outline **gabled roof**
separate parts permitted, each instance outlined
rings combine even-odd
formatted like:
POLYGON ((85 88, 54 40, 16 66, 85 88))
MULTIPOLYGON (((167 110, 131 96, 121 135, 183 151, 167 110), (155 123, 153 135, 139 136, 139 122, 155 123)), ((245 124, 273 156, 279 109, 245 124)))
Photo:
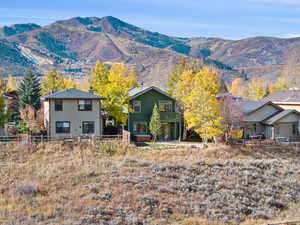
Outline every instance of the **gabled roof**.
POLYGON ((129 96, 133 99, 151 90, 154 90, 174 100, 175 100, 174 98, 169 95, 169 94, 157 87, 153 86, 147 87, 144 86, 140 87, 134 88, 129 91, 129 96))
POLYGON ((292 113, 295 113, 299 115, 300 117, 300 113, 296 110, 286 109, 288 110, 285 110, 271 117, 264 121, 263 122, 268 125, 272 125, 273 124, 279 120, 292 113))
POLYGON ((288 90, 284 91, 279 91, 275 93, 269 95, 265 98, 262 100, 267 101, 271 101, 277 103, 281 102, 282 103, 299 103, 300 105, 300 90, 288 90))
POLYGON ((66 89, 68 90, 59 91, 49 95, 44 96, 41 98, 46 100, 51 99, 86 99, 99 100, 104 99, 104 98, 93 94, 89 92, 85 92, 77 89, 66 89))
POLYGON ((270 101, 243 101, 241 105, 243 113, 247 115, 248 115, 258 110, 266 105, 271 105, 281 111, 283 111, 284 110, 280 107, 276 105, 270 101))

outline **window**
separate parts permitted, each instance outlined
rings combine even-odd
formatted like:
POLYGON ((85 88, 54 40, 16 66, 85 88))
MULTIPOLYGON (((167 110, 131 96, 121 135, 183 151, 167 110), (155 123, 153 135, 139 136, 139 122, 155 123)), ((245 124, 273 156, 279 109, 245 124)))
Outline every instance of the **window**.
POLYGON ((136 134, 147 134, 147 122, 135 122, 133 125, 133 133, 136 134))
POLYGON ((85 121, 87 122, 82 122, 82 133, 85 134, 93 134, 94 132, 94 122, 92 121, 85 121))
POLYGON ((63 100, 55 100, 55 111, 63 111, 63 100))
POLYGON ((172 112, 172 102, 168 101, 162 101, 160 102, 159 103, 159 111, 162 112, 172 112))
POLYGON ((279 125, 275 125, 275 135, 278 136, 280 135, 280 126, 279 125))
POLYGON ((56 122, 56 133, 63 133, 67 134, 70 133, 70 122, 64 121, 59 121, 61 122, 56 122))
POLYGON ((293 134, 298 135, 299 134, 298 123, 293 123, 293 134))
POLYGON ((78 105, 78 110, 81 111, 92 111, 92 100, 79 100, 78 105))
POLYGON ((136 112, 141 112, 141 101, 133 101, 133 111, 136 112))

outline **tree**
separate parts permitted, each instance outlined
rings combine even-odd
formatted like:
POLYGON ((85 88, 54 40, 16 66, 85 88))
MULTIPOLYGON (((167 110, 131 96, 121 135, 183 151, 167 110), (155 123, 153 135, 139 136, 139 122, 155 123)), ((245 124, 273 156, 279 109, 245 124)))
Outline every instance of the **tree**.
POLYGON ((287 90, 288 88, 287 83, 284 77, 278 77, 276 83, 274 85, 270 86, 270 93, 274 93, 280 91, 287 90))
POLYGON ((15 81, 12 75, 11 74, 8 76, 7 83, 6 91, 9 92, 13 91, 17 89, 15 81))
POLYGON ((9 114, 6 112, 5 107, 5 102, 4 97, 0 95, 0 127, 3 127, 6 122, 7 122, 9 118, 9 114))
POLYGON ((40 99, 41 95, 40 81, 39 81, 38 77, 34 75, 32 71, 29 71, 25 76, 21 82, 17 91, 18 91, 19 97, 19 105, 21 109, 26 107, 28 105, 32 106, 36 110, 40 109, 41 105, 40 99))
MULTIPOLYGON (((232 135, 240 133, 241 132, 237 132, 237 130, 240 130, 240 125, 242 121, 244 116, 241 104, 241 100, 228 97, 221 101, 221 109, 223 120, 222 119, 223 128, 225 136, 225 141, 227 144, 228 140, 228 139, 232 137, 232 135)), ((235 137, 232 138, 236 138, 236 135, 235 137)))
POLYGON ((23 127, 25 124, 25 129, 23 128, 24 131, 28 131, 27 130, 34 134, 38 134, 42 131, 44 131, 47 129, 44 127, 43 116, 43 109, 37 110, 31 105, 26 105, 25 107, 20 110, 20 116, 24 124, 23 123, 23 127))
POLYGON ((300 51, 298 48, 294 48, 289 51, 289 54, 287 58, 287 62, 283 69, 282 74, 282 75, 284 78, 289 89, 290 88, 299 87, 300 85, 300 70, 299 59, 300 51))
POLYGON ((232 94, 237 95, 241 95, 241 91, 240 91, 243 86, 244 80, 241 78, 236 78, 232 81, 231 86, 229 92, 232 94))
POLYGON ((105 67, 105 66, 102 62, 98 61, 97 61, 91 73, 91 75, 89 81, 91 87, 95 92, 98 95, 103 96, 106 94, 104 89, 109 83, 108 76, 109 78, 109 69, 105 67))
POLYGON ((179 82, 176 84, 176 88, 179 94, 177 95, 184 106, 184 118, 188 128, 192 129, 202 137, 205 143, 206 143, 208 139, 218 136, 222 133, 222 119, 220 109, 220 104, 216 97, 219 92, 220 86, 218 74, 205 67, 198 72, 193 74, 193 71, 186 71, 181 74, 179 82))
POLYGON ((95 67, 92 72, 90 80, 90 87, 94 90, 96 94, 106 98, 103 102, 103 107, 109 114, 112 117, 122 125, 126 125, 128 115, 123 112, 125 111, 130 111, 129 102, 129 91, 133 88, 137 86, 137 79, 135 71, 129 69, 122 63, 114 63, 109 71, 102 62, 97 62, 95 67))
POLYGON ((159 114, 157 105, 155 103, 153 110, 149 126, 150 132, 153 136, 154 143, 156 141, 157 137, 160 133, 161 129, 161 125, 160 114, 159 114))
POLYGON ((64 80, 61 74, 54 70, 47 73, 46 74, 43 78, 42 85, 41 83, 42 94, 47 94, 59 91, 64 89, 64 80))
MULTIPOLYGON (((168 80, 168 88, 167 92, 171 95, 174 96, 175 88, 176 85, 179 80, 180 76, 184 71, 188 70, 192 70, 193 69, 189 66, 185 57, 180 57, 180 59, 177 65, 175 65, 171 72, 171 73, 168 80)), ((194 62, 193 67, 195 67, 195 63, 194 62)))
POLYGON ((2 94, 6 92, 6 83, 3 77, 3 75, 0 71, 0 94, 2 94))

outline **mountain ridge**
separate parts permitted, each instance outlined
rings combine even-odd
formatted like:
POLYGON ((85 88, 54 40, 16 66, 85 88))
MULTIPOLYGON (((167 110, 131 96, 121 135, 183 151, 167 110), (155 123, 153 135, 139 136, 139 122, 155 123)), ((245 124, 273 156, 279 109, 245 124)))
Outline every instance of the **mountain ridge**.
MULTIPOLYGON (((112 16, 102 17, 75 17, 65 20, 58 20, 51 24, 44 26, 35 25, 11 26, 14 31, 9 35, 1 35, 2 27, 0 31, 1 40, 15 45, 15 54, 19 52, 18 58, 25 57, 31 62, 31 66, 41 73, 51 68, 56 68, 67 74, 66 69, 81 71, 76 74, 88 75, 90 69, 95 61, 100 60, 108 63, 121 62, 136 66, 140 74, 140 79, 153 84, 159 77, 165 85, 171 69, 181 56, 184 56, 197 61, 202 65, 208 65, 218 70, 222 78, 229 81, 237 77, 242 77, 246 79, 253 77, 266 77, 273 80, 281 74, 282 68, 286 63, 288 55, 291 50, 300 48, 300 38, 255 37, 238 40, 228 40, 220 38, 209 38, 203 37, 195 38, 186 38, 169 36, 156 32, 149 31, 130 24, 112 16)), ((7 73, 11 72, 17 75, 27 70, 29 65, 18 65, 18 72, 13 67, 14 59, 4 54, 0 59, 5 65, 0 65, 0 71, 7 73)), ((7 44, 2 47, 7 53, 9 48, 7 44)))

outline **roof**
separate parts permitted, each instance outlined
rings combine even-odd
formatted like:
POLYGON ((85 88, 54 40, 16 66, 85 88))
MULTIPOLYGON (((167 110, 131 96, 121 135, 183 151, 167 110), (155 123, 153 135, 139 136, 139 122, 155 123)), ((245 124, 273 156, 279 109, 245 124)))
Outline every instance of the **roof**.
POLYGON ((280 107, 273 104, 272 102, 268 101, 243 101, 241 105, 243 113, 246 114, 250 114, 255 111, 259 109, 268 104, 270 104, 276 107, 276 108, 280 108, 281 109, 280 107))
POLYGON ((296 103, 300 104, 300 90, 287 90, 285 91, 279 91, 269 95, 265 98, 262 100, 267 101, 271 101, 277 103, 281 102, 282 103, 296 103))
POLYGON ((271 125, 273 124, 284 117, 292 113, 297 113, 299 116, 300 114, 299 112, 295 110, 288 109, 286 110, 285 110, 271 117, 264 121, 265 124, 271 125))
POLYGON ((242 97, 235 95, 232 94, 227 92, 228 93, 221 93, 216 96, 217 99, 231 98, 234 99, 242 99, 242 97))
POLYGON ((129 91, 129 95, 131 98, 135 98, 151 90, 154 90, 174 100, 175 100, 174 98, 169 95, 169 94, 157 87, 153 86, 147 87, 144 86, 140 87, 134 88, 129 91))
POLYGON ((44 96, 41 98, 46 100, 49 99, 88 99, 99 100, 104 99, 104 98, 93 94, 89 92, 85 92, 77 89, 66 89, 68 90, 59 91, 49 95, 44 96))

